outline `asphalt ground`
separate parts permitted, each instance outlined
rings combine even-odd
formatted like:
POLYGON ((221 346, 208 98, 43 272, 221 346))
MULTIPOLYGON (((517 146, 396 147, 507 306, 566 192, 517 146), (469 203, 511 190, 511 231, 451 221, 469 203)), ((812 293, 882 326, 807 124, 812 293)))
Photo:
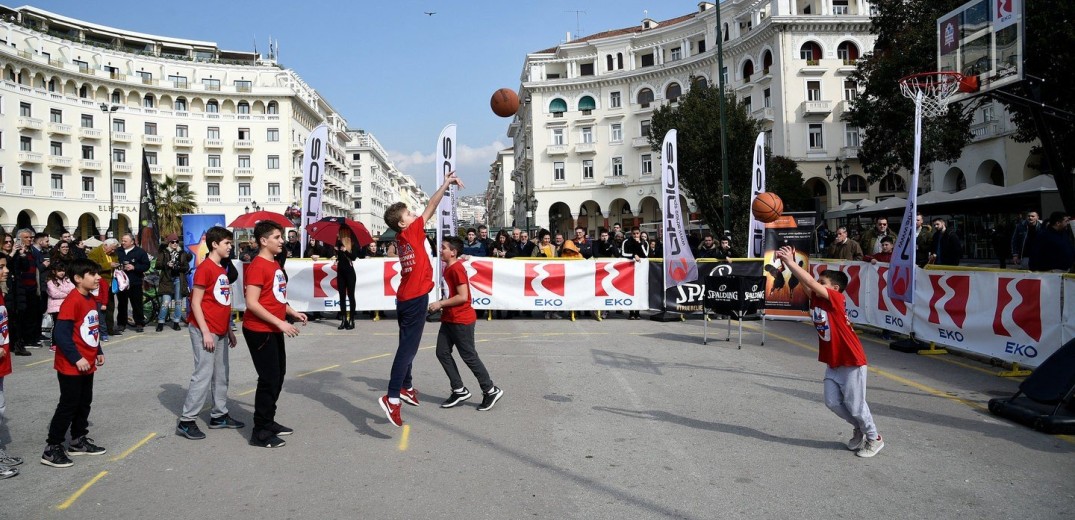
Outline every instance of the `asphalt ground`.
MULTIPOLYGON (((476 412, 479 396, 452 410, 437 407, 450 390, 433 350, 439 324, 428 323, 413 371, 422 406, 403 408, 404 428, 390 425, 375 400, 384 393, 397 337, 396 320, 359 321, 354 331, 337 331, 335 320, 312 323, 287 342, 288 372, 276 419, 296 430, 278 450, 248 446, 256 377, 242 338, 231 359, 231 415, 249 425, 241 430, 208 430, 205 410, 200 425, 209 438, 197 442, 176 436, 174 430, 193 364, 187 330, 123 334, 105 345, 106 363, 97 374, 90 436, 109 450, 105 456, 76 457, 73 468, 55 469, 38 463, 59 390, 48 350, 15 359, 15 372, 5 380, 11 452, 27 459, 19 476, 0 482, 1 518, 154 518, 166 515, 225 518, 637 518, 1069 518, 1075 491, 1075 438, 1046 435, 989 415, 984 406, 988 398, 1013 394, 1019 381, 995 376, 997 369, 957 356, 922 356, 891 351, 872 334, 863 334, 871 367, 867 398, 887 446, 875 458, 862 460, 845 448, 851 429, 822 404, 822 365, 816 361, 816 335, 807 324, 770 321, 764 347, 756 323, 748 322, 742 350, 724 341, 725 322, 710 323, 710 344, 702 345, 703 322, 629 321, 615 315, 603 321, 522 319, 478 321, 476 346, 504 397, 490 412, 476 412)), ((467 386, 476 394, 477 382, 460 362, 467 386)))

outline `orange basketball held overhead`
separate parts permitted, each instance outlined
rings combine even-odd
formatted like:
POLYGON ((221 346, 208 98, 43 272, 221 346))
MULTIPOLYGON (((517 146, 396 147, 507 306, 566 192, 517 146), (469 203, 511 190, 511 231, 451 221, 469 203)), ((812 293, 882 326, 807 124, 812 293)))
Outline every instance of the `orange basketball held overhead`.
POLYGON ((510 88, 501 88, 494 92, 491 98, 490 103, 493 112, 500 117, 511 117, 516 113, 519 107, 519 99, 517 94, 510 88))
POLYGON ((752 204, 751 209, 752 213, 757 220, 764 223, 770 223, 775 221, 781 216, 783 209, 783 203, 779 196, 770 192, 764 192, 757 195, 752 204))

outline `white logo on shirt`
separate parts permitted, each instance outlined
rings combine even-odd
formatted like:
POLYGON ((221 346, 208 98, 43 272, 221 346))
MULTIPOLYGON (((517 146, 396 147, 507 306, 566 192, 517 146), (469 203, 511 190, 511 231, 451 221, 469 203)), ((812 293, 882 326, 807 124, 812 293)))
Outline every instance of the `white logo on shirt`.
POLYGON ((831 327, 829 323, 827 312, 819 307, 812 308, 812 319, 819 336, 822 341, 830 341, 831 337, 831 327))
POLYGON ((277 269, 274 274, 274 278, 273 293, 275 297, 280 303, 285 304, 287 303, 286 298, 286 287, 287 283, 283 272, 279 269, 277 269))
POLYGON ((91 310, 86 315, 79 328, 79 333, 85 344, 91 347, 97 347, 99 344, 99 316, 97 310, 91 310))
POLYGON ((5 305, 0 305, 0 346, 9 344, 8 312, 5 305))
POLYGON ((231 287, 227 275, 223 273, 218 276, 213 291, 213 296, 218 303, 225 306, 231 306, 231 287))

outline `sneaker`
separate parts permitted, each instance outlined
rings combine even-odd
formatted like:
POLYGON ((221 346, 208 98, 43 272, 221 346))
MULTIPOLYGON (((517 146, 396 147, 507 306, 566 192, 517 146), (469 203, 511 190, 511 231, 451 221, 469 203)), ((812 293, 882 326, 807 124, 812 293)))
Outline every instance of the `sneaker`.
POLYGON ((390 403, 388 395, 383 395, 378 401, 380 406, 392 424, 398 427, 402 426, 403 422, 400 411, 401 407, 399 404, 394 404, 390 403))
POLYGON ((490 410, 503 395, 503 391, 499 388, 494 386, 490 392, 484 394, 481 405, 476 409, 479 411, 485 411, 490 410))
POLYGON ((884 446, 884 442, 879 434, 876 440, 871 440, 867 439, 863 447, 856 452, 857 457, 867 458, 872 457, 878 453, 884 446))
POLYGON ((105 454, 107 450, 105 448, 95 445, 93 439, 87 437, 87 436, 83 436, 71 442, 68 451, 72 456, 85 455, 100 455, 105 454))
POLYGON ((211 429, 219 429, 223 428, 234 429, 240 429, 244 427, 245 423, 233 419, 227 414, 219 417, 211 418, 208 426, 211 429))
POLYGON ((143 327, 141 326, 135 326, 132 330, 136 333, 143 333, 144 331, 143 327))
POLYGON ((173 322, 172 325, 172 329, 176 331, 178 331, 180 330, 180 326, 179 322, 173 322))
POLYGON ((285 446, 286 442, 275 435, 270 434, 266 439, 260 439, 256 433, 250 438, 249 444, 252 446, 268 448, 276 448, 285 446))
POLYGON ((463 402, 471 398, 472 394, 464 387, 462 391, 458 393, 453 390, 451 394, 441 405, 441 408, 449 408, 454 407, 463 402))
POLYGON ((13 477, 19 474, 19 470, 15 468, 9 467, 4 465, 0 465, 0 479, 5 479, 13 477))
POLYGON ((59 468, 65 468, 73 466, 73 461, 68 457, 62 445, 49 445, 41 456, 41 464, 59 468))
POLYGON ((847 443, 847 448, 852 451, 857 451, 863 447, 865 442, 865 437, 862 431, 856 428, 853 432, 853 436, 847 443))
POLYGON ((278 436, 284 436, 291 435, 295 432, 293 429, 279 424, 280 423, 272 422, 266 429, 274 434, 278 436))
POLYGON ((156 325, 155 332, 162 332, 165 324, 162 322, 158 322, 156 325))
POLYGON ((7 466, 17 466, 23 464, 23 459, 19 457, 8 455, 4 449, 0 449, 0 465, 7 466))
POLYGON ((176 429, 176 434, 192 440, 198 440, 205 439, 206 436, 200 429, 194 421, 178 421, 176 429))
POLYGON ((400 398, 403 402, 408 404, 412 406, 419 406, 418 393, 413 387, 409 389, 401 389, 400 394, 400 398))
POLYGON ((50 345, 49 350, 50 352, 55 353, 57 349, 57 346, 55 345, 50 345))
POLYGON ((101 341, 104 342, 109 342, 110 340, 110 336, 106 335, 102 335, 101 337, 101 341))

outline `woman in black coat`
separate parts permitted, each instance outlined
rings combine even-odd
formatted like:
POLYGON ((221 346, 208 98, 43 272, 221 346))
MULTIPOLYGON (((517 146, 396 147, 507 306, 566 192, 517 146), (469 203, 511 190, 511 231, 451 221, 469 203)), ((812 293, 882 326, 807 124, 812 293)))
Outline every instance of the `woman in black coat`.
POLYGON ((341 227, 335 247, 335 253, 337 265, 337 285, 340 298, 340 310, 344 314, 338 329, 354 329, 354 315, 356 307, 355 293, 356 279, 356 274, 353 263, 359 256, 357 240, 349 228, 341 227))

